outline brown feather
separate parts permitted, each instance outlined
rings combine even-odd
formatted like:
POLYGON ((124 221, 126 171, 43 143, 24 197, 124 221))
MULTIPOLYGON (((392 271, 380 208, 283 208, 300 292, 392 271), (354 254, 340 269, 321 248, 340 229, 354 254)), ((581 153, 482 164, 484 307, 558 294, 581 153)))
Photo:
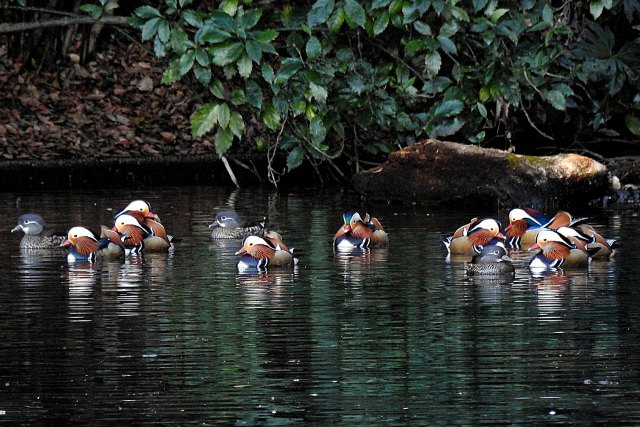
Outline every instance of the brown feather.
POLYGON ((547 242, 543 247, 543 252, 546 257, 551 260, 558 259, 564 259, 570 254, 571 248, 563 244, 558 243, 554 242, 547 242))
POLYGON ((352 228, 351 235, 356 238, 359 239, 371 239, 373 233, 374 232, 361 222, 359 222, 354 226, 352 226, 352 228))
POLYGON ((510 237, 522 237, 525 233, 529 227, 528 226, 527 222, 523 219, 519 220, 516 220, 511 223, 511 227, 507 232, 507 236, 510 237))
POLYGON ((98 248, 98 243, 93 239, 83 236, 81 236, 76 239, 75 246, 77 251, 80 255, 87 256, 92 253, 96 252, 98 248))
POLYGON ((124 237, 122 239, 123 243, 128 246, 136 246, 140 244, 143 240, 144 235, 142 229, 136 226, 127 225, 123 227, 123 233, 124 237))
POLYGON ((547 228, 556 229, 562 227, 568 227, 570 224, 572 219, 571 215, 567 212, 563 211, 559 211, 555 215, 550 224, 547 225, 547 228))

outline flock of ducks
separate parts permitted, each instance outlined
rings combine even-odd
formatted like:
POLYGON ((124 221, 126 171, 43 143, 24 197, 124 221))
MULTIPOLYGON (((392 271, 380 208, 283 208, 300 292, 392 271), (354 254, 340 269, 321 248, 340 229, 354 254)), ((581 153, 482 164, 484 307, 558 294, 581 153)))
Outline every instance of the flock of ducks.
POLYGON ((579 268, 587 266, 593 258, 609 259, 620 245, 616 240, 604 238, 591 226, 585 223, 587 218, 573 218, 567 211, 559 211, 553 218, 548 219, 533 209, 512 209, 509 214, 509 225, 501 232, 499 222, 491 218, 482 219, 476 218, 457 229, 454 234, 443 239, 444 244, 450 254, 475 255, 467 268, 467 274, 475 275, 514 274, 514 268, 507 249, 535 251, 535 255, 527 262, 531 269, 550 269, 579 268))
MULTIPOLYGON (((501 232, 499 222, 492 218, 475 218, 457 229, 454 234, 442 240, 449 254, 475 255, 467 267, 468 275, 514 274, 514 269, 507 249, 525 249, 536 252, 529 262, 531 268, 555 269, 586 266, 594 258, 608 259, 619 244, 614 240, 604 238, 581 218, 575 219, 566 211, 559 211, 551 220, 531 209, 512 209, 509 214, 509 225, 501 232)), ((83 261, 94 262, 100 258, 121 259, 127 256, 138 256, 146 252, 167 252, 173 249, 173 239, 166 231, 157 214, 152 212, 149 203, 143 200, 134 200, 116 214, 112 227, 101 226, 99 235, 82 226, 74 226, 63 236, 44 232, 45 222, 39 214, 29 213, 20 216, 12 232, 20 230, 25 232, 19 247, 26 249, 68 247, 67 258, 69 262, 83 261)), ((242 239, 242 245, 235 255, 240 256, 236 267, 241 271, 294 266, 298 262, 293 249, 288 247, 279 233, 268 229, 266 218, 243 226, 236 211, 227 210, 218 213, 213 223, 209 224, 212 239, 242 239)), ((343 214, 343 223, 333 237, 334 250, 340 252, 389 246, 389 239, 379 220, 371 215, 348 211, 343 214)))

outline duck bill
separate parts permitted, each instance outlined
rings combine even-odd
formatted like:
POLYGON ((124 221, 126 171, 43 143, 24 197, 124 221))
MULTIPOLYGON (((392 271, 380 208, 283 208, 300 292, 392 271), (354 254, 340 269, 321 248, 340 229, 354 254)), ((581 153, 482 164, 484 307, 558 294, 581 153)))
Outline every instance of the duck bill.
POLYGON ((512 227, 512 224, 510 224, 505 227, 505 232, 509 231, 512 227))
POLYGON ((156 219, 156 214, 155 214, 151 212, 147 212, 149 213, 145 214, 145 218, 148 218, 154 220, 156 219))
POLYGON ((208 228, 212 228, 219 227, 222 225, 216 220, 216 221, 208 225, 208 228))
POLYGON ((67 239, 59 245, 61 246, 59 247, 64 247, 71 246, 72 244, 72 242, 68 239, 67 239))
POLYGON ((247 252, 245 248, 244 247, 240 249, 235 253, 235 255, 239 255, 246 254, 247 252))
POLYGON ((495 237, 501 239, 506 239, 506 237, 500 232, 498 232, 495 237))
POLYGON ((352 229, 351 225, 348 224, 343 227, 344 234, 345 233, 347 233, 352 231, 352 229))
POLYGON ((14 232, 22 229, 22 226, 20 225, 16 225, 15 227, 11 229, 12 234, 14 232))
POLYGON ((536 243, 532 245, 528 250, 529 251, 538 250, 542 248, 536 243))

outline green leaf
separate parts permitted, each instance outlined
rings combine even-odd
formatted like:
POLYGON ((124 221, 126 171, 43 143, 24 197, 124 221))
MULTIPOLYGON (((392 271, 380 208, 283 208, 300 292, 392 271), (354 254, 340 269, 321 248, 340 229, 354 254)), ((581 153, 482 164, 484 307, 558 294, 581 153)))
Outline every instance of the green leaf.
POLYGON ((384 11, 383 13, 378 16, 374 23, 373 30, 374 35, 378 35, 382 33, 387 28, 389 21, 389 15, 388 11, 384 11))
POLYGON ((604 2, 600 0, 593 0, 589 1, 589 8, 590 12, 594 19, 598 19, 602 13, 604 9, 604 2))
POLYGON ((262 109, 263 95, 262 90, 258 84, 253 80, 249 80, 246 85, 246 99, 249 104, 258 109, 262 109))
POLYGON ((234 20, 230 15, 222 11, 218 10, 213 10, 210 14, 209 18, 212 24, 216 27, 220 29, 229 33, 234 33, 236 29, 234 20))
POLYGON ((238 106, 242 105, 246 103, 246 98, 245 91, 241 89, 235 89, 231 95, 230 100, 230 101, 234 106, 238 106))
POLYGON ((421 34, 426 36, 430 36, 433 34, 429 25, 421 21, 414 21, 413 25, 416 31, 421 34))
POLYGON ((195 61, 195 50, 189 50, 180 57, 179 62, 179 73, 183 76, 187 74, 192 68, 195 61))
POLYGON ((318 38, 314 36, 311 36, 307 42, 305 49, 307 56, 312 59, 317 58, 320 54, 322 50, 322 47, 320 42, 318 38))
POLYGON ((182 77, 179 72, 179 61, 177 58, 169 62, 169 66, 164 70, 163 77, 161 81, 162 84, 170 85, 177 81, 182 77))
POLYGON ((196 60, 198 64, 204 67, 205 66, 209 66, 209 58, 207 53, 205 49, 198 47, 195 51, 196 60))
POLYGON ((234 16, 236 14, 238 7, 238 0, 225 0, 219 5, 220 9, 230 16, 234 16))
POLYGON ((325 140, 327 132, 326 128, 321 117, 317 116, 312 119, 309 127, 310 137, 313 144, 317 146, 325 140))
POLYGON ((219 99, 224 100, 225 98, 225 92, 223 84, 217 79, 213 79, 209 85, 209 89, 212 94, 219 99))
POLYGON ((473 5, 474 11, 478 12, 486 6, 489 0, 473 0, 473 5))
POLYGON ((326 88, 311 82, 310 81, 309 86, 311 94, 319 103, 324 104, 326 101, 328 96, 328 92, 326 88))
POLYGON ((317 0, 312 7, 312 8, 307 17, 307 25, 312 28, 319 24, 326 22, 332 12, 334 8, 334 0, 317 0))
POLYGON ((442 60, 439 52, 435 51, 425 56, 425 66, 428 73, 430 77, 436 76, 439 72, 442 64, 442 60))
POLYGON ((505 14, 509 12, 509 10, 505 8, 501 8, 494 10, 491 14, 490 19, 494 24, 498 22, 505 14))
POLYGON ((481 102, 485 102, 491 98, 491 94, 489 88, 485 87, 482 87, 479 92, 479 99, 481 102))
POLYGON ((261 62, 262 56, 262 50, 259 43, 255 41, 251 40, 250 40, 246 42, 245 49, 250 58, 255 62, 259 64, 261 62))
POLYGON ((302 65, 302 61, 297 58, 284 58, 281 62, 281 66, 276 76, 275 81, 277 83, 281 83, 287 80, 291 77, 300 69, 302 65))
POLYGON ((187 24, 196 28, 200 28, 203 27, 203 22, 201 16, 201 14, 193 10, 189 9, 183 11, 181 17, 187 24))
POLYGON ((278 128, 281 119, 280 114, 274 105, 271 103, 266 106, 267 107, 263 110, 262 119, 267 127, 271 130, 275 130, 278 128))
POLYGON ((224 66, 229 64, 237 60, 244 51, 242 44, 238 42, 232 42, 221 45, 214 46, 209 48, 209 54, 213 56, 212 62, 219 66, 224 66))
POLYGON ((240 139, 241 139, 244 132, 245 126, 244 120, 240 114, 236 111, 232 111, 230 117, 229 124, 229 128, 234 135, 240 139))
POLYGON ((263 63, 261 67, 261 72, 263 77, 267 83, 271 84, 275 81, 275 76, 274 71, 270 64, 266 63, 263 63))
POLYGON ((210 131, 217 123, 219 111, 219 104, 208 103, 197 109, 191 119, 192 131, 192 138, 198 138, 210 131))
POLYGON ((199 30, 196 34, 194 38, 199 43, 208 43, 215 44, 225 42, 231 38, 231 34, 227 32, 211 26, 207 25, 199 30))
POLYGON ((482 103, 479 102, 475 104, 478 109, 478 111, 482 117, 486 119, 488 114, 486 108, 482 103))
POLYGON ((349 21, 354 23, 363 28, 365 27, 366 20, 366 16, 365 11, 358 1, 354 0, 346 0, 343 7, 349 21))
POLYGON ((456 44, 447 37, 443 36, 438 36, 437 39, 440 44, 440 45, 444 51, 450 54, 454 54, 454 56, 457 52, 456 44))
POLYGON ((391 0, 373 0, 371 7, 372 11, 373 10, 381 8, 388 6, 391 2, 391 0))
POLYGON ((150 40, 157 33, 161 18, 156 17, 149 20, 143 25, 141 33, 142 39, 144 41, 150 40))
POLYGON ((449 117, 460 113, 464 107, 464 103, 459 100, 448 100, 437 104, 435 109, 433 113, 433 117, 449 117))
POLYGON ((226 129, 228 127, 230 115, 230 110, 227 104, 223 103, 219 105, 218 115, 217 119, 218 123, 221 127, 226 129))
POLYGON ((142 6, 136 9, 135 8, 134 14, 139 17, 143 19, 148 19, 146 20, 156 17, 161 17, 161 16, 160 12, 156 8, 149 6, 142 6))
POLYGON ((636 136, 640 136, 640 119, 634 115, 628 114, 625 117, 625 123, 630 132, 636 136))
POLYGON ((216 133, 214 143, 217 156, 221 157, 227 152, 232 145, 233 141, 233 134, 230 129, 221 128, 219 127, 216 133))
POLYGON ((154 51, 155 55, 159 58, 161 58, 165 57, 167 52, 167 48, 166 44, 161 41, 159 37, 154 38, 154 51))
POLYGON ((257 33, 255 36, 256 41, 266 43, 268 43, 276 39, 279 34, 276 30, 268 30, 257 33))
POLYGON ((289 172, 294 169, 301 165, 304 158, 304 152, 301 147, 296 147, 289 152, 287 159, 287 167, 289 172))
POLYGON ((169 41, 171 33, 170 25, 169 24, 165 19, 161 19, 159 23, 158 30, 157 35, 158 33, 158 38, 165 44, 169 41))
POLYGON ((327 26, 331 33, 337 33, 340 29, 345 20, 345 13, 343 8, 339 8, 331 15, 327 21, 327 26))
POLYGON ((558 110, 562 111, 566 111, 566 99, 564 95, 558 90, 551 90, 546 93, 546 97, 552 106, 558 110))
POLYGON ((238 26, 244 30, 248 30, 254 27, 258 22, 262 14, 262 9, 253 9, 243 14, 239 17, 238 22, 238 26))
POLYGON ((202 84, 206 86, 210 83, 212 74, 211 71, 210 67, 206 66, 202 66, 196 63, 193 69, 195 75, 198 81, 202 84))
POLYGON ((97 19, 101 16, 103 11, 102 8, 96 5, 88 4, 84 4, 79 7, 79 9, 83 11, 88 13, 92 18, 97 19))
POLYGON ((238 71, 241 77, 247 79, 251 74, 253 67, 253 63, 250 57, 246 53, 240 57, 237 62, 238 71))

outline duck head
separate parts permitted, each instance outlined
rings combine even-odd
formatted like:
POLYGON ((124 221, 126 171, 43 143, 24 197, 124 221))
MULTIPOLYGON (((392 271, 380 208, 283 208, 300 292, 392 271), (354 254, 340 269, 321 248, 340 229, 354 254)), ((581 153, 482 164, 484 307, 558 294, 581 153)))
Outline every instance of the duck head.
POLYGON ((469 231, 467 236, 468 236, 474 246, 483 246, 485 245, 494 238, 505 239, 505 236, 500 231, 500 226, 495 219, 488 218, 488 219, 479 220, 469 231))
POLYGON ((577 247, 565 237, 556 231, 552 230, 548 230, 544 229, 538 233, 535 244, 529 248, 529 251, 537 250, 541 250, 546 257, 550 259, 563 259, 567 257, 572 249, 577 247))
POLYGON ((18 219, 18 224, 10 231, 13 232, 21 230, 28 235, 37 235, 43 232, 45 223, 44 219, 40 215, 33 213, 22 214, 18 219))
POLYGON ((233 229, 239 227, 240 220, 238 214, 234 211, 228 210, 230 211, 222 211, 217 214, 214 222, 208 225, 209 228, 220 227, 224 228, 233 229))
POLYGON ((128 213, 132 212, 136 212, 144 218, 155 219, 156 215, 151 212, 149 203, 143 200, 136 200, 131 202, 122 210, 116 214, 114 218, 117 218, 122 215, 128 213))
POLYGON ((242 255, 247 254, 257 259, 270 258, 272 257, 276 250, 276 248, 264 239, 260 237, 256 236, 249 236, 244 239, 242 248, 237 251, 234 255, 242 255))
POLYGON ((509 216, 509 225, 505 229, 509 237, 513 237, 520 236, 525 233, 526 230, 531 227, 540 227, 542 224, 532 216, 524 210, 518 208, 510 211, 509 216))

